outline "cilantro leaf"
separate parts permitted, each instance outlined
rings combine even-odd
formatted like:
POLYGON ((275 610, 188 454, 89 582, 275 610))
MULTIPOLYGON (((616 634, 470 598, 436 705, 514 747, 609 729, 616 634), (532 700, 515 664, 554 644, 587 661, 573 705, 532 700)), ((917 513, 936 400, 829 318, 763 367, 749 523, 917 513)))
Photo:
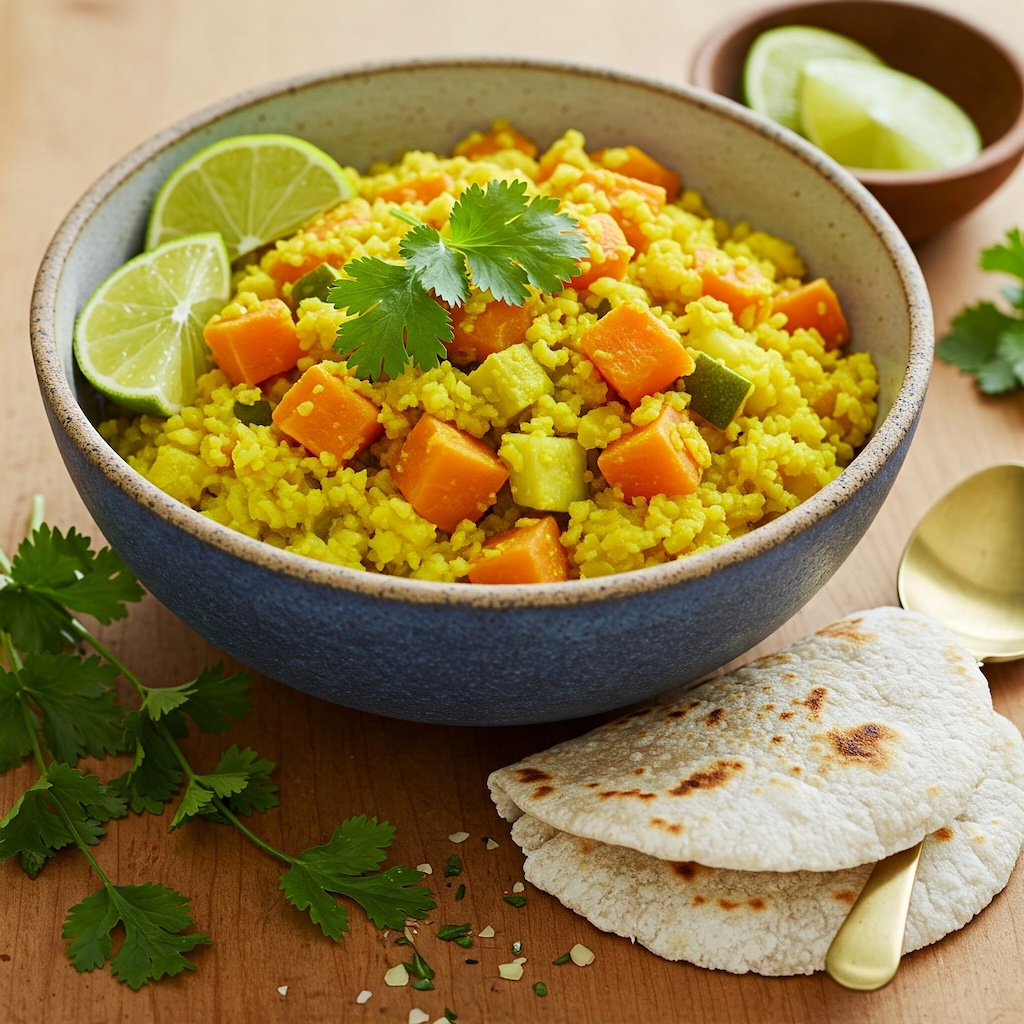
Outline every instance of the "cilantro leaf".
POLYGON ((248 673, 241 672, 228 675, 223 664, 219 664, 203 669, 189 686, 188 700, 182 710, 190 717, 200 731, 211 734, 226 731, 231 725, 231 720, 242 720, 250 708, 248 694, 251 678, 248 673))
POLYGON ((334 347, 348 356, 347 363, 362 377, 376 380, 383 374, 394 377, 401 374, 410 363, 425 369, 436 366, 446 352, 443 342, 452 340, 453 333, 448 312, 425 291, 415 270, 408 265, 398 265, 364 256, 345 265, 347 277, 339 278, 332 286, 328 299, 339 309, 347 309, 352 316, 339 325, 334 347))
MULTIPOLYGON (((953 318, 950 331, 936 343, 935 353, 937 357, 975 376, 978 388, 985 394, 1005 394, 1024 386, 1024 288, 1016 282, 1001 289, 1001 293, 1014 312, 1008 314, 989 301, 982 301, 964 308, 953 318)), ((1007 231, 1006 244, 997 244, 982 251, 980 264, 983 270, 1012 274, 1024 282, 1024 240, 1019 229, 1007 231)))
POLYGON ((405 236, 400 247, 401 255, 407 260, 407 265, 415 271, 424 290, 432 291, 448 305, 460 305, 470 297, 467 262, 464 254, 446 243, 437 230, 427 224, 419 224, 405 236))
POLYGON ((127 614, 126 602, 139 600, 143 592, 137 581, 117 555, 107 547, 93 552, 88 538, 71 528, 66 535, 43 524, 21 542, 11 563, 10 582, 0 590, 0 628, 10 633, 15 644, 24 651, 57 650, 70 638, 71 611, 89 614, 105 625, 127 614))
POLYGON ((94 775, 87 775, 65 764, 52 763, 42 777, 26 790, 0 822, 0 861, 17 854, 21 855, 24 862, 27 855, 35 871, 28 872, 34 875, 45 860, 78 838, 93 846, 104 833, 102 824, 125 813, 124 802, 94 775))
POLYGON ((588 249, 574 219, 558 212, 559 200, 552 196, 539 195, 526 199, 526 182, 497 180, 489 183, 485 192, 476 182, 463 192, 453 209, 450 220, 451 245, 464 253, 476 287, 490 292, 496 299, 519 305, 529 296, 528 285, 546 293, 558 293, 577 270, 577 261, 587 255, 588 249))
POLYGON ((126 715, 124 734, 127 747, 135 755, 129 770, 111 782, 110 786, 124 798, 135 813, 146 811, 159 815, 169 800, 178 792, 182 779, 182 770, 171 749, 153 727, 149 719, 137 710, 126 715))
POLYGON ((252 750, 241 751, 233 744, 221 757, 214 772, 194 776, 190 779, 180 805, 169 827, 173 830, 195 817, 215 810, 214 799, 231 797, 244 791, 250 780, 249 767, 257 757, 252 750))
POLYGON ((484 189, 475 182, 456 199, 449 220, 449 237, 407 215, 399 214, 414 225, 400 243, 404 266, 365 256, 345 265, 346 276, 333 283, 328 298, 338 309, 346 309, 351 316, 339 325, 334 347, 348 356, 348 364, 364 379, 398 375, 411 363, 425 370, 437 366, 446 353, 444 343, 453 339, 451 319, 432 294, 449 305, 460 305, 471 295, 471 284, 499 300, 519 306, 530 294, 529 288, 556 294, 570 280, 588 249, 576 220, 558 210, 560 200, 546 195, 526 196, 527 182, 495 179, 484 189))
POLYGON ((348 930, 347 912, 330 894, 346 896, 360 905, 374 924, 381 928, 403 929, 406 917, 422 918, 435 906, 428 889, 413 886, 424 877, 423 873, 403 866, 396 866, 378 874, 367 874, 382 862, 394 835, 393 826, 362 815, 347 820, 338 826, 327 844, 308 849, 293 860, 292 866, 281 878, 281 887, 287 899, 299 910, 308 910, 311 918, 327 936, 338 942, 348 930))
POLYGON ((19 764, 32 750, 34 728, 38 723, 32 714, 26 719, 21 700, 21 681, 18 673, 8 672, 0 665, 0 771, 4 771, 19 764))
POLYGON ((209 937, 200 933, 181 934, 194 923, 187 909, 189 899, 172 889, 155 883, 117 886, 107 883, 103 888, 91 894, 71 909, 63 926, 63 937, 69 940, 68 955, 78 971, 90 971, 110 960, 112 973, 136 990, 148 981, 176 975, 185 969, 194 970, 196 966, 184 955, 198 945, 211 945, 209 937), (122 945, 114 956, 112 933, 119 923, 124 931, 122 945))
POLYGON ((33 702, 41 712, 40 731, 55 760, 73 763, 85 753, 101 758, 122 749, 122 710, 115 701, 116 670, 93 657, 84 659, 64 654, 35 653, 27 656, 17 675, 21 692, 33 702))
MULTIPOLYGON (((235 814, 248 815, 255 811, 263 812, 277 805, 277 787, 270 778, 275 766, 273 762, 259 757, 250 747, 240 751, 234 745, 225 755, 226 759, 230 753, 230 759, 227 763, 223 757, 221 763, 245 773, 246 785, 238 793, 221 794, 223 803, 235 814)), ((225 821, 224 817, 214 810, 208 810, 204 815, 212 820, 225 821)))

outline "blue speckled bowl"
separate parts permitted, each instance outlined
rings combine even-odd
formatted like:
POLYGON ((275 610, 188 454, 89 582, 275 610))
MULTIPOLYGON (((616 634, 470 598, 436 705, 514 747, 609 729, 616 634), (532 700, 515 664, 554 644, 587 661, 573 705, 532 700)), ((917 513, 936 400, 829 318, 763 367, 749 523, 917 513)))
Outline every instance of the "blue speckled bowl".
POLYGON ((198 633, 258 672, 330 701, 384 715, 433 723, 522 724, 594 714, 639 701, 707 674, 766 637, 813 597, 853 549, 878 511, 904 459, 924 399, 932 358, 933 322, 926 288, 911 249, 880 206, 853 178, 812 148, 730 101, 693 89, 577 67, 504 60, 454 60, 362 68, 306 77, 242 95, 169 128, 130 153, 87 192, 60 227, 42 262, 32 303, 32 344, 39 385, 59 449, 84 502, 106 538, 154 595, 198 633), (359 169, 411 147, 447 151, 465 132, 505 116, 543 145, 573 126, 595 147, 633 142, 680 170, 717 213, 782 235, 797 244, 812 271, 838 282, 857 347, 871 352, 881 372, 880 419, 873 437, 842 476, 793 512, 715 551, 635 573, 555 585, 490 587, 410 581, 332 567, 279 551, 230 531, 175 502, 127 467, 96 433, 96 398, 74 369, 71 334, 76 313, 101 279, 140 249, 149 205, 160 182, 184 158, 218 138, 239 133, 277 131, 298 134, 359 169))

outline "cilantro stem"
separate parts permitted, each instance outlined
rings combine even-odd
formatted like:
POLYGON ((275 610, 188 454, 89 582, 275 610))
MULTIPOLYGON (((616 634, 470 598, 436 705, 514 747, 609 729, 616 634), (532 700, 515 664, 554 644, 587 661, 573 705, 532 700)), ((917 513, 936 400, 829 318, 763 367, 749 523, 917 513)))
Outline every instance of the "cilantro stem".
POLYGON ((271 855, 291 865, 299 864, 299 860, 276 848, 251 831, 227 806, 220 797, 214 796, 212 802, 221 814, 226 818, 249 839, 259 847, 271 855))

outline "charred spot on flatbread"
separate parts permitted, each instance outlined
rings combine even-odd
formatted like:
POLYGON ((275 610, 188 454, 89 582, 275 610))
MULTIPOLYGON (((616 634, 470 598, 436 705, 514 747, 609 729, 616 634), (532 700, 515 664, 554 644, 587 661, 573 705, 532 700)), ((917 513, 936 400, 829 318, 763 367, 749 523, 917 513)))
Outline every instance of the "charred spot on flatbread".
POLYGON ((821 712, 825 705, 825 701, 828 694, 827 688, 823 686, 816 686, 811 689, 806 698, 802 700, 794 698, 792 704, 807 708, 808 712, 808 717, 813 721, 821 720, 821 712))
POLYGON ((669 822, 665 819, 661 817, 653 817, 649 819, 649 825, 654 828, 663 830, 672 835, 678 835, 682 833, 683 829, 683 825, 678 822, 669 822))
POLYGON ((705 724, 709 727, 714 727, 722 724, 722 720, 724 715, 724 709, 720 707, 715 707, 705 718, 705 724))
POLYGON ((637 788, 633 788, 628 790, 608 790, 602 791, 597 794, 599 798, 603 799, 626 798, 634 798, 642 801, 646 801, 656 799, 657 794, 652 792, 644 792, 637 788))
POLYGON ((836 756, 836 760, 846 764, 859 764, 882 768, 892 763, 894 746, 899 737, 895 730, 883 724, 874 722, 866 722, 844 729, 833 729, 825 734, 830 749, 836 756))
POLYGON ((941 827, 937 830, 931 833, 931 838, 938 842, 947 842, 953 839, 955 834, 952 828, 949 825, 941 827))
POLYGON ((719 759, 706 768, 699 769, 686 778, 681 780, 677 785, 668 791, 671 796, 685 796, 696 790, 708 790, 723 786, 744 769, 744 762, 737 760, 727 760, 719 759))
POLYGON ((692 861, 687 861, 683 862, 674 862, 670 864, 671 869, 675 875, 689 883, 699 876, 702 872, 707 871, 699 864, 692 861))
POLYGON ((537 782, 549 782, 553 777, 547 772, 541 769, 533 767, 524 767, 516 769, 516 775, 519 781, 525 784, 529 784, 537 782))
POLYGON ((845 640, 856 646, 866 646, 878 641, 877 634, 867 630, 861 629, 865 620, 861 617, 848 616, 818 630, 816 636, 845 640))

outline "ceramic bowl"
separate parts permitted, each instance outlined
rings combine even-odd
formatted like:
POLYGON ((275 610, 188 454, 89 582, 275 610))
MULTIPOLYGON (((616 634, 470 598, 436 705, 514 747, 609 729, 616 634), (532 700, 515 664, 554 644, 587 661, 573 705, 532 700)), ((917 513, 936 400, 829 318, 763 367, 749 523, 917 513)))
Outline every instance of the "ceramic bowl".
POLYGON ((761 641, 809 601, 849 554, 875 516, 904 459, 925 395, 932 354, 933 326, 927 291, 914 255, 888 215, 856 181, 817 150, 736 104, 697 90, 579 67, 511 61, 456 60, 367 67, 307 77, 243 95, 192 117, 140 145, 88 190, 60 227, 41 264, 32 306, 32 347, 42 398, 67 469, 103 535, 157 599, 220 649, 275 680, 352 708, 421 722, 495 725, 568 719, 622 707, 704 676, 761 641), (874 435, 840 477, 794 511, 715 551, 628 574, 549 585, 485 586, 414 581, 334 567, 274 549, 229 530, 174 501, 126 466, 96 432, 97 400, 73 367, 72 330, 76 314, 101 280, 141 248, 148 207, 161 181, 181 160, 220 137, 259 131, 297 133, 358 169, 412 147, 446 152, 466 132, 504 116, 544 146, 575 125, 595 148, 630 141, 681 171, 718 214, 746 219, 797 244, 813 273, 827 275, 841 290, 857 348, 871 351, 881 374, 880 414, 874 435))
POLYGON ((815 0, 758 8, 721 27, 696 50, 690 80, 698 86, 742 102, 742 69, 751 43, 762 31, 783 25, 802 24, 832 30, 861 42, 893 67, 925 80, 958 103, 974 121, 980 132, 984 148, 975 160, 954 168, 930 171, 883 171, 856 169, 851 171, 877 197, 912 243, 927 239, 977 207, 999 187, 1018 165, 1024 152, 1024 66, 1019 55, 990 34, 951 13, 931 7, 884 0, 815 0))

